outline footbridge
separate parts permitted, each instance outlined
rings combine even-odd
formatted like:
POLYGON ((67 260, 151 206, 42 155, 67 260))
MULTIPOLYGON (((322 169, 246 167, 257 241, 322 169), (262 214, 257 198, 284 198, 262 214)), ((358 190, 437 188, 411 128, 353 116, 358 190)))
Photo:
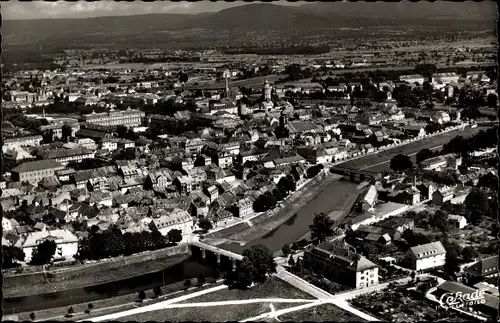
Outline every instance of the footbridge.
POLYGON ((347 168, 344 167, 334 166, 330 168, 330 172, 348 177, 351 181, 363 181, 375 179, 378 175, 379 177, 381 173, 364 170, 360 170, 347 168))
POLYGON ((238 261, 242 260, 244 256, 206 243, 198 241, 193 241, 189 243, 194 258, 200 260, 204 260, 215 265, 228 268, 230 266, 234 269, 238 261))

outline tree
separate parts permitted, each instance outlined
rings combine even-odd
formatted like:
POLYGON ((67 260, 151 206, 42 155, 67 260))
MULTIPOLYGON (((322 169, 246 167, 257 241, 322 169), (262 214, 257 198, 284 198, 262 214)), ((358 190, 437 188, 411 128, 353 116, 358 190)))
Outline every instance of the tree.
POLYGON ((441 210, 437 210, 439 211, 436 211, 431 220, 431 225, 435 228, 445 232, 448 230, 448 215, 445 211, 441 210))
POLYGON ((422 149, 421 151, 417 153, 416 157, 416 161, 418 165, 419 164, 423 161, 430 158, 434 157, 434 153, 429 149, 422 149))
POLYGON ((296 263, 293 257, 293 255, 290 255, 290 257, 288 261, 289 266, 293 268, 294 266, 295 268, 296 263))
POLYGON ((146 299, 146 296, 145 291, 141 291, 140 293, 139 291, 138 298, 140 302, 142 302, 144 301, 142 300, 146 299))
POLYGON ((252 284, 255 279, 256 269, 253 262, 247 257, 244 257, 237 265, 231 281, 233 286, 239 289, 246 289, 252 284))
POLYGON ((181 72, 179 76, 179 81, 182 83, 186 83, 188 80, 189 79, 188 74, 181 72))
POLYGON ((157 298, 158 297, 162 294, 161 286, 155 286, 153 289, 154 294, 157 298))
POLYGON ((413 167, 413 164, 410 158, 411 157, 405 156, 407 155, 398 154, 391 159, 390 164, 390 168, 394 171, 398 172, 399 171, 404 171, 413 167))
POLYGON ((43 265, 47 264, 51 262, 52 258, 55 254, 57 247, 56 243, 54 241, 50 240, 46 240, 39 244, 38 244, 34 251, 32 256, 31 263, 33 265, 43 265))
POLYGON ((416 275, 415 271, 412 271, 410 275, 410 276, 414 282, 416 275))
POLYGON ((208 219, 205 217, 203 217, 199 220, 198 225, 202 230, 204 234, 205 233, 206 233, 213 228, 212 222, 208 219))
POLYGON ((33 311, 29 316, 32 321, 34 321, 36 317, 35 313, 33 311))
POLYGON ((182 231, 177 229, 171 229, 167 234, 168 240, 172 243, 177 243, 181 241, 182 241, 182 231))
POLYGON ((117 125, 116 132, 119 138, 125 138, 126 134, 127 134, 127 130, 128 130, 126 126, 123 125, 119 125, 118 127, 117 125))
POLYGON ((2 246, 3 260, 2 266, 6 269, 16 267, 18 266, 17 261, 24 261, 25 257, 25 255, 24 251, 20 248, 13 246, 2 246))
POLYGON ((269 249, 262 245, 257 245, 253 246, 249 249, 244 250, 242 255, 248 259, 253 266, 255 271, 254 274, 254 278, 256 282, 264 282, 266 279, 266 275, 276 273, 276 264, 274 260, 273 256, 269 249))
POLYGON ((287 244, 285 244, 282 249, 283 254, 286 255, 290 254, 292 250, 291 249, 289 245, 287 244))
POLYGON ((313 222, 309 227, 311 231, 311 236, 313 241, 322 242, 326 241, 327 237, 333 236, 334 231, 333 230, 334 221, 327 216, 325 213, 320 213, 315 215, 313 222))
POLYGON ((430 241, 428 237, 424 235, 419 233, 414 233, 412 230, 408 229, 404 231, 402 236, 408 244, 411 247, 419 245, 423 245, 429 243, 430 243, 430 241))
POLYGON ((186 279, 184 283, 184 287, 186 291, 188 289, 190 288, 192 283, 190 279, 186 279))
POLYGON ((468 221, 475 225, 479 224, 482 221, 483 215, 487 215, 490 214, 490 205, 489 201, 488 196, 483 190, 473 189, 467 196, 464 201, 464 205, 466 206, 469 216, 468 221))
POLYGON ((72 306, 71 305, 68 309, 67 313, 70 318, 74 313, 74 310, 72 306))
POLYGON ((478 253, 473 247, 469 246, 468 246, 463 248, 461 254, 464 260, 464 261, 469 262, 473 261, 475 259, 480 255, 478 253))
POLYGON ((432 76, 432 74, 436 73, 437 69, 437 67, 433 64, 418 64, 414 69, 415 73, 419 74, 423 76, 428 79, 432 76))
POLYGON ((492 93, 490 95, 489 93, 486 100, 487 102, 487 106, 491 108, 496 108, 497 104, 497 99, 498 101, 497 95, 496 95, 492 93))
POLYGON ((62 127, 61 134, 62 139, 66 142, 71 136, 72 134, 72 128, 68 124, 64 124, 62 127))
POLYGON ((90 312, 94 307, 92 303, 89 303, 87 307, 88 307, 88 311, 90 312))
POLYGON ((460 270, 458 260, 458 255, 456 251, 452 249, 448 249, 446 253, 445 262, 443 269, 445 273, 452 277, 460 270))
POLYGON ((216 281, 217 280, 220 278, 220 271, 216 269, 214 272, 213 277, 216 281))

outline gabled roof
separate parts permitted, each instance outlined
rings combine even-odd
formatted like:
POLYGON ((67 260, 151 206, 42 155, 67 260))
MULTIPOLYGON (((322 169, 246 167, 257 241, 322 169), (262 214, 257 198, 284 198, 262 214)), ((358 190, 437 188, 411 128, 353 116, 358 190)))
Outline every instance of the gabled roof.
POLYGON ((39 160, 37 161, 36 161, 24 163, 12 169, 12 172, 20 173, 37 171, 60 168, 60 169, 64 168, 64 166, 58 162, 53 160, 39 160))
POLYGON ((465 271, 474 274, 482 276, 488 276, 499 272, 498 267, 498 256, 494 256, 486 258, 485 258, 478 261, 472 265, 465 269, 465 271))
POLYGON ((422 259, 435 256, 438 255, 446 254, 446 251, 440 241, 435 241, 437 242, 432 242, 427 244, 415 246, 410 248, 410 252, 414 254, 417 259, 422 259))

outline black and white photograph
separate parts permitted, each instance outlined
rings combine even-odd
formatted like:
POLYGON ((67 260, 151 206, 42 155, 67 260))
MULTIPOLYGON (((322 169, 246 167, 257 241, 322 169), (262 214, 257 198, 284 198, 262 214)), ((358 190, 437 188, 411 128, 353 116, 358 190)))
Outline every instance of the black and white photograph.
POLYGON ((1 116, 2 297, 3 321, 46 322, 287 322, 497 322, 499 318, 498 123, 498 9, 495 1, 288 1, 37 1, 2 1, 1 116))

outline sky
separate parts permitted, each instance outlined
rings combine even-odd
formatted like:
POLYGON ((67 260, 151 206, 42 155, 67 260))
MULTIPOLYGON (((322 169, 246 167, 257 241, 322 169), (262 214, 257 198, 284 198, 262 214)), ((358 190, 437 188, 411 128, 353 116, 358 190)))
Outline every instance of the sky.
MULTIPOLYGON (((2 18, 6 20, 19 19, 67 18, 80 18, 106 16, 113 16, 134 15, 160 13, 195 14, 205 12, 212 12, 246 4, 245 2, 239 1, 233 3, 223 1, 211 2, 207 1, 193 2, 180 1, 180 2, 161 1, 149 2, 136 1, 130 2, 117 2, 110 0, 105 0, 89 2, 85 1, 71 2, 61 1, 49 2, 38 0, 29 2, 9 1, 1 3, 2 18)), ((280 0, 279 4, 290 5, 299 5, 305 3, 292 3, 280 0)))

